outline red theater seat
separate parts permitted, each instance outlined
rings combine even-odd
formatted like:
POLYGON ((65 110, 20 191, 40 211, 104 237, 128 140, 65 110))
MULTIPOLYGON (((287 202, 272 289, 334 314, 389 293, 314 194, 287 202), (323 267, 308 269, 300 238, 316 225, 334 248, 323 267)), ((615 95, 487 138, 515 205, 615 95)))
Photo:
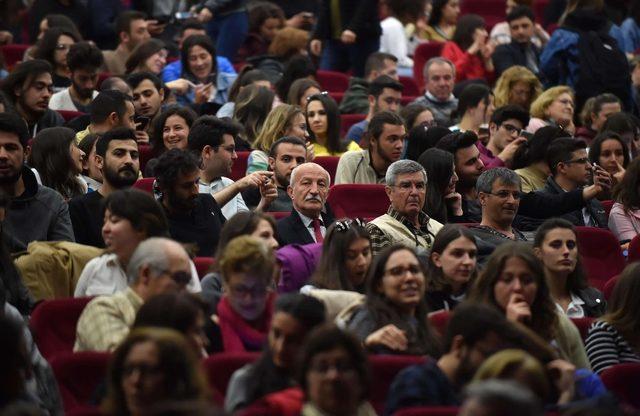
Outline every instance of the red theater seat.
POLYGON ((255 361, 259 356, 260 353, 252 352, 247 352, 243 353, 221 353, 213 355, 204 360, 203 365, 210 385, 214 392, 214 396, 217 392, 223 399, 226 393, 229 381, 234 372, 245 365, 255 361))
POLYGON ((347 184, 340 184, 331 187, 327 201, 331 207, 336 218, 357 218, 372 219, 384 214, 388 211, 389 201, 383 185, 347 184))
POLYGON ((56 110, 63 118, 66 122, 67 122, 77 117, 85 115, 87 113, 77 111, 61 110, 56 110))
POLYGON ((414 64, 413 73, 415 82, 419 87, 421 93, 424 89, 424 82, 423 69, 426 62, 433 57, 440 56, 444 43, 440 42, 425 42, 418 45, 414 53, 414 64))
POLYGON ((348 89, 349 83, 349 77, 340 72, 321 70, 316 71, 316 78, 322 89, 328 92, 333 92, 344 93, 348 89))
POLYGON ((479 15, 485 19, 488 32, 498 23, 505 20, 505 2, 502 0, 484 0, 482 1, 467 1, 461 2, 461 15, 469 14, 473 13, 479 15))
POLYGON ((265 214, 273 217, 276 221, 283 218, 289 217, 291 213, 290 211, 278 212, 274 212, 276 211, 272 212, 265 212, 265 214))
POLYGON ((215 261, 212 257, 196 257, 192 259, 198 273, 199 278, 201 279, 208 273, 215 261))
POLYGON ((451 316, 451 312, 446 310, 440 310, 429 314, 429 321, 433 328, 438 332, 441 337, 444 337, 449 320, 451 316))
POLYGON ((98 385, 105 381, 110 354, 103 352, 78 352, 58 354, 51 361, 51 365, 59 387, 63 402, 65 412, 84 407, 88 405, 98 385))
POLYGON ((140 168, 140 172, 144 173, 147 162, 152 159, 154 155, 153 154, 152 146, 151 145, 143 144, 139 144, 138 146, 139 156, 140 168))
POLYGON ((155 179, 155 177, 151 177, 147 178, 143 178, 139 179, 134 183, 133 187, 140 190, 153 194, 153 186, 155 179))
POLYGON ((636 235, 631 241, 628 248, 628 262, 631 263, 640 260, 640 235, 636 235))
POLYGON ((589 317, 584 317, 582 318, 571 318, 571 320, 578 329, 580 333, 582 339, 584 343, 588 335, 588 332, 591 325, 594 322, 595 318, 589 317))
POLYGON ((371 369, 371 378, 373 381, 369 397, 369 401, 376 410, 378 414, 382 414, 386 400, 388 391, 396 375, 405 368, 415 364, 423 363, 427 359, 423 356, 382 355, 371 355, 369 358, 371 369))
POLYGON ((3 45, 0 49, 4 57, 6 67, 10 70, 17 64, 22 61, 25 51, 32 45, 26 44, 10 44, 8 45, 3 45))
POLYGON ((625 363, 613 366, 603 371, 600 376, 606 388, 616 396, 621 401, 635 407, 636 409, 640 409, 640 376, 640 363, 625 363))
POLYGON ((365 119, 367 115, 363 114, 340 114, 341 122, 340 133, 340 137, 344 137, 349 130, 351 126, 365 119))
POLYGON ((335 177, 338 163, 340 158, 339 156, 318 156, 312 161, 323 167, 330 174, 331 180, 331 185, 333 185, 335 181, 335 177))
POLYGON ((97 85, 99 89, 103 81, 113 76, 111 75, 114 75, 108 72, 102 72, 98 74, 98 81, 97 85))
POLYGON ((50 360, 54 355, 65 352, 72 352, 75 341, 77 321, 86 305, 92 298, 90 297, 84 297, 80 298, 71 298, 48 300, 41 302, 32 313, 30 321, 30 326, 37 346, 44 358, 50 360))
POLYGON ((605 285, 603 289, 603 293, 607 301, 609 300, 618 281, 619 277, 618 275, 617 275, 608 280, 605 285))
POLYGON ((404 87, 402 93, 403 96, 421 96, 420 87, 413 78, 409 77, 399 76, 399 80, 404 87))
POLYGON ((606 217, 608 218, 611 210, 615 201, 611 200, 602 200, 601 203, 605 211, 606 217))
POLYGON ((238 158, 233 162, 232 171, 229 177, 233 180, 236 181, 246 176, 247 167, 248 163, 248 159, 250 152, 248 151, 241 151, 236 153, 238 158))
POLYGON ((576 227, 578 246, 584 268, 590 285, 600 290, 604 288, 605 283, 612 277, 621 273, 625 266, 625 260, 616 237, 609 230, 591 227, 576 227))

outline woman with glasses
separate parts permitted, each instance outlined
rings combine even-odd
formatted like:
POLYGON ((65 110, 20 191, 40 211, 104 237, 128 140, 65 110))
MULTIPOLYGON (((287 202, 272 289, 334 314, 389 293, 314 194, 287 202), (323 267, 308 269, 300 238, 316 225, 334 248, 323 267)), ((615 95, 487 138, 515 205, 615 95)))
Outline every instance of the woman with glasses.
MULTIPOLYGON (((168 223, 162 207, 150 194, 133 189, 115 191, 104 199, 104 224, 102 228, 102 234, 107 252, 101 256, 93 259, 86 264, 75 287, 74 297, 105 295, 113 294, 128 287, 126 269, 131 256, 139 244, 147 238, 168 236, 168 223)), ((194 264, 192 264, 191 280, 186 288, 192 292, 201 292, 200 284, 194 264)))
POLYGON ((314 152, 314 156, 339 156, 347 151, 361 150, 360 146, 354 142, 344 143, 340 137, 340 127, 341 121, 340 116, 336 102, 325 92, 307 97, 306 110, 306 118, 307 124, 310 130, 310 138, 313 144, 314 152))
POLYGON ((129 56, 125 64, 126 68, 126 75, 135 72, 150 72, 157 76, 161 75, 162 71, 166 65, 167 51, 165 44, 161 41, 156 39, 149 39, 135 48, 129 56))
POLYGON ((477 275, 477 248, 474 236, 466 227, 447 223, 438 233, 434 240, 429 257, 425 299, 430 311, 447 310, 453 310, 466 296, 467 290, 477 275))
POLYGON ((321 302, 312 297, 300 294, 285 294, 278 297, 275 303, 275 308, 272 321, 269 330, 268 341, 260 357, 253 363, 246 365, 233 373, 225 397, 225 411, 231 414, 247 406, 266 395, 275 392, 294 386, 295 382, 296 359, 308 333, 325 321, 325 308, 321 302))
POLYGON ((489 258, 483 271, 476 280, 469 293, 469 300, 491 305, 503 313, 510 320, 524 325, 531 329, 557 349, 561 357, 569 361, 578 368, 590 368, 579 332, 566 315, 558 310, 550 293, 542 263, 536 256, 532 248, 525 243, 509 242, 498 246, 489 258))
POLYGON ((561 128, 571 135, 575 134, 575 127, 573 120, 575 107, 573 90, 567 86, 560 85, 545 90, 531 105, 530 112, 531 118, 526 130, 534 134, 538 129, 544 126, 556 126, 561 128))
POLYGON ((366 287, 366 299, 363 305, 346 311, 338 318, 346 323, 346 327, 360 340, 368 351, 375 354, 399 354, 440 356, 440 346, 430 327, 427 316, 428 310, 425 299, 426 273, 414 251, 402 245, 394 245, 382 251, 376 258, 369 272, 366 287))
POLYGON ((162 328, 139 328, 132 331, 114 353, 108 370, 107 383, 108 392, 101 409, 105 415, 134 415, 161 414, 178 406, 182 409, 186 406, 198 414, 203 414, 205 408, 210 412, 209 389, 198 356, 193 352, 184 336, 175 330, 162 328))
POLYGON ((218 260, 223 282, 223 295, 216 309, 216 314, 213 320, 218 326, 222 340, 222 351, 227 352, 259 351, 267 344, 268 332, 273 316, 275 296, 273 290, 273 280, 275 269, 275 256, 272 249, 265 242, 258 238, 245 235, 231 240, 224 248, 218 260))
POLYGON ((419 103, 413 103, 404 107, 400 112, 401 117, 405 122, 405 127, 407 132, 417 126, 424 126, 428 128, 436 124, 434 118, 432 111, 425 104, 419 103))
POLYGON ((553 218, 546 221, 539 227, 534 240, 534 251, 543 264, 546 281, 553 299, 558 309, 571 318, 598 317, 606 311, 606 302, 604 296, 599 290, 588 286, 581 264, 577 244, 577 235, 573 224, 561 218, 553 218))
POLYGON ((54 93, 71 86, 70 73, 67 63, 67 55, 71 46, 77 42, 81 41, 76 31, 60 27, 56 27, 47 30, 37 44, 34 54, 34 59, 43 59, 50 63, 54 69, 52 74, 53 88, 54 93))

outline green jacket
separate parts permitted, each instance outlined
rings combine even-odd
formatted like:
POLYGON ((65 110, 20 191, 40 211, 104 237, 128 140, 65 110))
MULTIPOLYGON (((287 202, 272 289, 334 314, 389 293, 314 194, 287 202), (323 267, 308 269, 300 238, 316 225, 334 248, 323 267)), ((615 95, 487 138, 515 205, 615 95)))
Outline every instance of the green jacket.
POLYGON ((368 93, 369 83, 363 78, 352 77, 349 83, 349 87, 345 92, 342 100, 340 104, 339 109, 342 114, 367 114, 369 110, 368 93))

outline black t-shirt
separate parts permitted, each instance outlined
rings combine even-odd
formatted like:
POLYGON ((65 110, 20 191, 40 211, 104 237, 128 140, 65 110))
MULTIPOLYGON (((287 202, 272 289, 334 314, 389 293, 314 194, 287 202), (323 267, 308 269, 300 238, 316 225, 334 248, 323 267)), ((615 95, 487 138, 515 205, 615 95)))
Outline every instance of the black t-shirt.
POLYGON ((197 256, 204 256, 209 257, 213 256, 216 250, 221 229, 225 219, 220 208, 213 197, 209 194, 199 194, 196 200, 195 208, 189 213, 170 213, 165 209, 166 214, 169 222, 169 231, 172 238, 178 242, 197 245, 197 256))
POLYGON ((71 199, 69 203, 69 212, 75 236, 75 239, 77 243, 103 248, 105 245, 101 233, 104 218, 101 208, 103 197, 99 192, 96 191, 71 199))

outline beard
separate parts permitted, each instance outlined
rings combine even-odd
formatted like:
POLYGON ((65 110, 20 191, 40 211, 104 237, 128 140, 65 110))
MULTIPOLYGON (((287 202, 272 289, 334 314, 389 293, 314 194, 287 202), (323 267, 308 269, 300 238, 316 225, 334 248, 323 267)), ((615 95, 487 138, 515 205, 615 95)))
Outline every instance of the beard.
POLYGON ((290 177, 286 175, 281 174, 278 170, 274 171, 274 172, 277 183, 279 186, 286 189, 289 185, 290 181, 290 177))
POLYGON ((42 117, 46 111, 46 109, 35 108, 28 105, 25 101, 22 95, 16 98, 19 100, 17 102, 19 106, 26 114, 29 119, 36 120, 42 117))
POLYGON ((133 166, 129 165, 125 165, 116 171, 107 166, 106 165, 103 173, 104 179, 107 182, 112 186, 117 189, 127 188, 131 186, 137 181, 138 177, 138 172, 133 166))
POLYGON ((80 98, 86 100, 91 99, 93 95, 93 89, 84 88, 80 88, 80 87, 74 84, 73 84, 75 92, 79 97, 80 98))
POLYGON ((15 184, 19 179, 21 176, 22 170, 21 168, 16 170, 11 170, 8 174, 4 175, 0 175, 0 186, 4 186, 11 185, 15 184))
POLYGON ((196 204, 197 194, 192 198, 188 198, 186 199, 178 197, 174 192, 168 192, 167 195, 169 205, 173 211, 190 211, 195 208, 196 204))

